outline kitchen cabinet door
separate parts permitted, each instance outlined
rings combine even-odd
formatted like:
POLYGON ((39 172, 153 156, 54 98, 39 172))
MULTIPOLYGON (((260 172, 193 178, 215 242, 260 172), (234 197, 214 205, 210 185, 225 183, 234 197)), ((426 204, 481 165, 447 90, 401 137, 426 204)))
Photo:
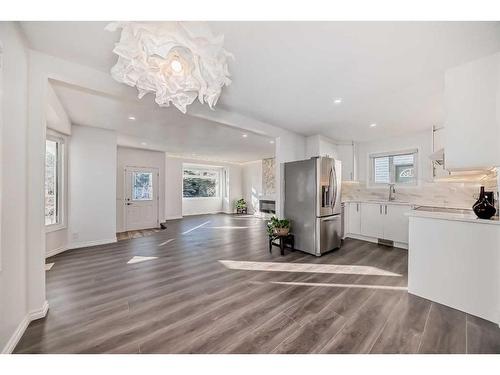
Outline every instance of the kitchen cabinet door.
POLYGON ((361 234, 361 203, 354 203, 350 202, 348 206, 348 220, 347 227, 348 233, 355 234, 361 234))
POLYGON ((500 149, 499 145, 500 136, 500 52, 450 69, 445 72, 445 126, 446 130, 445 137, 445 165, 447 169, 463 169, 486 168, 500 165, 500 149))
POLYGON ((356 179, 355 174, 354 151, 354 145, 350 144, 341 144, 337 146, 337 157, 342 163, 342 181, 351 181, 356 179))
POLYGON ((411 210, 411 206, 401 205, 383 205, 384 225, 384 230, 383 239, 391 240, 395 242, 408 243, 408 236, 409 218, 405 214, 411 210))
POLYGON ((373 203, 363 203, 359 206, 361 206, 361 235, 377 238, 383 238, 383 230, 384 226, 383 219, 384 217, 382 213, 382 205, 373 203))

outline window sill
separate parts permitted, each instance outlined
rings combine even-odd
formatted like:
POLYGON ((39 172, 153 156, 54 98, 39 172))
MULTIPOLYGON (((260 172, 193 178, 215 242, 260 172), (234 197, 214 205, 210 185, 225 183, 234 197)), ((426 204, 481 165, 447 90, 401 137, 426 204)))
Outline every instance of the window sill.
POLYGON ((68 227, 64 224, 54 224, 50 225, 46 225, 45 228, 45 233, 49 233, 57 231, 64 229, 65 229, 68 227))
POLYGON ((223 199, 220 197, 184 197, 181 199, 194 200, 206 200, 223 199))

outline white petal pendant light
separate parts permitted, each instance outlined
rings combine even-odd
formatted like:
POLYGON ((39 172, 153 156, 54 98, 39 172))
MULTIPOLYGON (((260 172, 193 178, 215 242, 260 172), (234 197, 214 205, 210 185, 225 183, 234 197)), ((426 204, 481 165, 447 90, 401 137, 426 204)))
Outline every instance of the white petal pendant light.
POLYGON ((112 22, 105 28, 109 31, 115 31, 121 28, 121 38, 112 51, 119 56, 117 63, 111 70, 112 77, 116 80, 138 89, 140 98, 149 93, 156 93, 155 102, 161 106, 167 106, 171 103, 182 112, 186 113, 188 105, 192 104, 197 97, 202 104, 206 103, 213 109, 221 93, 223 87, 231 83, 228 67, 228 58, 233 56, 223 48, 223 36, 214 36, 206 23, 200 22, 112 22))

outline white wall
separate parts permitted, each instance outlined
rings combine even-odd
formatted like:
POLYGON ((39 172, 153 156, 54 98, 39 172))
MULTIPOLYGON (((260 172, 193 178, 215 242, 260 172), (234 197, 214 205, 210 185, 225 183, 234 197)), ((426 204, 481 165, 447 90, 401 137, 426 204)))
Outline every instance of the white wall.
POLYGON ((121 232, 125 231, 124 214, 125 195, 124 190, 124 168, 128 166, 131 167, 157 168, 159 172, 158 184, 159 202, 159 219, 162 223, 165 219, 165 169, 165 153, 163 152, 123 147, 118 147, 117 152, 117 164, 116 177, 117 181, 116 200, 116 228, 117 232, 121 232))
POLYGON ((28 228, 26 224, 27 168, 27 128, 28 96, 28 58, 24 40, 17 24, 10 22, 0 22, 0 40, 2 44, 3 66, 3 84, 1 100, 1 111, 2 133, 0 138, 1 142, 1 216, 0 273, 0 351, 10 351, 17 341, 14 335, 29 312, 27 297, 29 286, 27 282, 27 245, 26 240, 28 228))
POLYGON ((191 159, 185 159, 166 156, 165 171, 165 215, 167 220, 179 218, 185 215, 202 214, 206 213, 221 212, 231 213, 234 212, 234 205, 236 200, 242 197, 242 174, 240 165, 191 159), (182 180, 182 171, 184 163, 223 167, 227 169, 229 180, 229 195, 227 200, 220 198, 207 198, 183 199, 182 194, 183 187, 182 180))
POLYGON ((116 135, 114 131, 88 127, 73 125, 70 153, 69 174, 69 184, 70 198, 69 211, 70 247, 74 248, 116 241, 116 188, 117 154, 116 135))
POLYGON ((247 201, 248 213, 252 214, 258 212, 259 212, 259 198, 262 194, 262 160, 246 163, 242 167, 242 178, 243 198, 247 201))
POLYGON ((284 163, 290 161, 302 160, 306 158, 306 137, 294 133, 288 132, 279 136, 276 140, 276 210, 277 216, 282 217, 283 215, 284 199, 284 185, 283 181, 284 175, 284 163))
POLYGON ((182 218, 182 198, 183 184, 182 180, 183 160, 179 158, 175 158, 166 156, 165 159, 165 216, 166 220, 182 218))
POLYGON ((46 112, 47 128, 51 129, 57 132, 67 135, 71 135, 71 123, 69 118, 62 104, 56 94, 51 85, 49 84, 47 87, 47 101, 46 112))

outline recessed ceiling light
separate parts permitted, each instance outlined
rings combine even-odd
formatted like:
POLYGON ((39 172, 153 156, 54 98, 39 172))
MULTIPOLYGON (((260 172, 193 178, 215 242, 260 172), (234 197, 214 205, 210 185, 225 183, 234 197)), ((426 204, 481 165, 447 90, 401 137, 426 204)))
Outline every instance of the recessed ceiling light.
POLYGON ((340 105, 343 101, 343 99, 342 98, 335 98, 334 100, 334 104, 338 105, 339 103, 340 105))
POLYGON ((141 145, 145 146, 148 144, 145 142, 141 142, 141 145))
POLYGON ((136 117, 134 116, 129 116, 128 119, 134 121, 132 120, 136 120, 136 117))
POLYGON ((371 126, 369 127, 373 128, 377 126, 377 124, 375 123, 373 123, 369 125, 371 126))
POLYGON ((242 134, 243 139, 244 138, 247 138, 248 136, 248 134, 242 134))
POLYGON ((270 140, 269 142, 270 144, 274 144, 276 142, 274 140, 270 140))

